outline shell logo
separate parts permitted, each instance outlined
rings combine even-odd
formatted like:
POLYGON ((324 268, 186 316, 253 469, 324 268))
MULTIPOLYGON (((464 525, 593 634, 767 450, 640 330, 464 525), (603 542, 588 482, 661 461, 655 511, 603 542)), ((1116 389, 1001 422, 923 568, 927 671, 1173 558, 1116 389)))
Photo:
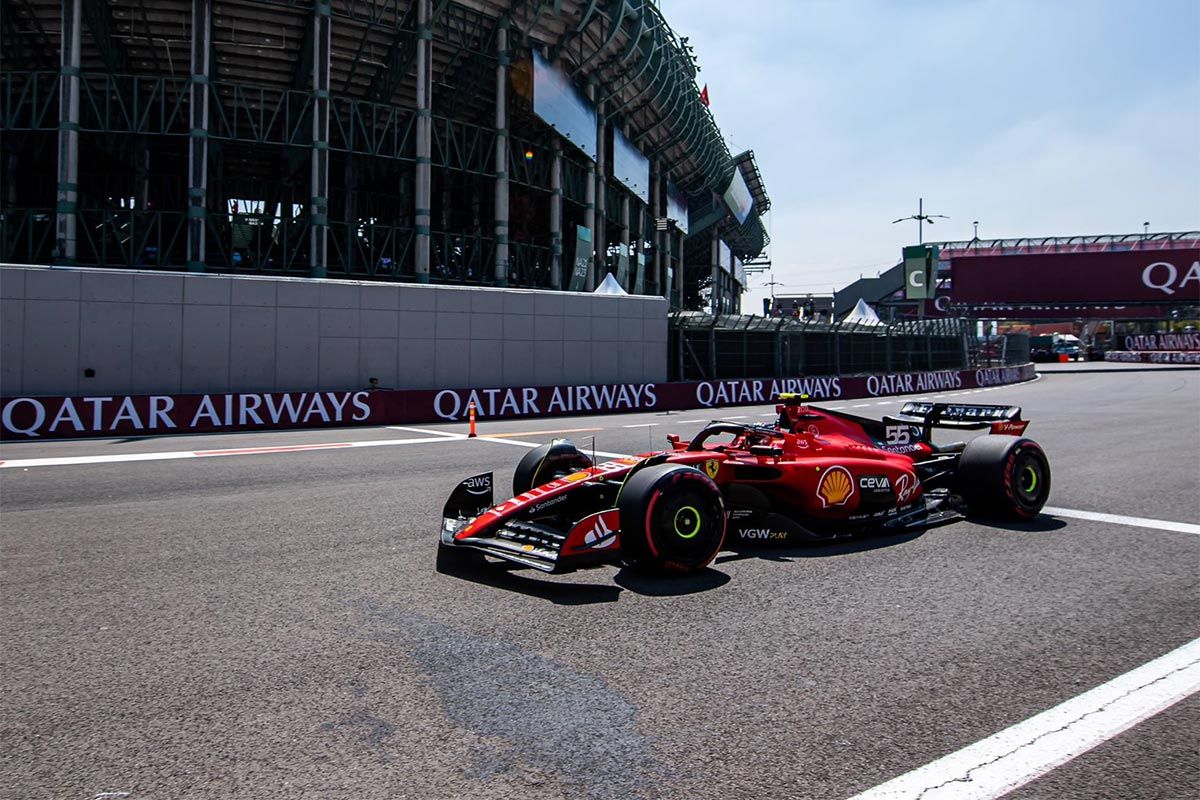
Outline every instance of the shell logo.
POLYGON ((825 508, 845 504, 854 494, 854 482, 850 473, 844 466, 832 466, 825 471, 817 485, 817 494, 825 508))

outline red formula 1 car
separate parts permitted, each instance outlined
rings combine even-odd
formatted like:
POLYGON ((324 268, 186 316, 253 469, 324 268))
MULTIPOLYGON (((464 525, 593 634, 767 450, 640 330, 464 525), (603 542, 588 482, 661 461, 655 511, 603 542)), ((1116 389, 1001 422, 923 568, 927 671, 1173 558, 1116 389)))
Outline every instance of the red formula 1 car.
POLYGON ((965 514, 1022 520, 1036 517, 1050 493, 1050 467, 1040 445, 1022 436, 1027 425, 1018 407, 917 402, 905 403, 899 415, 875 420, 811 406, 801 397, 782 395, 774 425, 712 421, 690 443, 670 434, 671 449, 597 463, 564 439, 528 451, 515 469, 512 498, 494 506, 492 473, 467 478, 453 491, 444 509, 438 557, 439 570, 486 560, 485 555, 554 574, 606 563, 621 563, 657 572, 684 574, 704 569, 721 550, 759 544, 792 545, 870 533, 918 529, 965 514), (966 443, 936 445, 930 438, 934 427, 988 431, 966 443))

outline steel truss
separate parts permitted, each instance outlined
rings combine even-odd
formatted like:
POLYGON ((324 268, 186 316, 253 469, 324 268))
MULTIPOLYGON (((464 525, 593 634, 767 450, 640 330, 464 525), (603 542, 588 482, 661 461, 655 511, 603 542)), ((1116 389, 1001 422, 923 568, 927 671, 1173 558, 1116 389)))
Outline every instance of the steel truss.
MULTIPOLYGON (((70 219, 72 256, 77 263, 300 274, 328 261, 328 274, 384 279, 420 279, 417 262, 436 280, 535 286, 565 285, 560 273, 572 260, 575 225, 594 226, 588 200, 595 197, 596 268, 614 263, 614 242, 627 243, 630 261, 646 254, 645 291, 664 291, 668 270, 682 276, 683 239, 661 221, 667 179, 702 197, 723 189, 735 167, 710 111, 698 101, 696 61, 650 0, 487 0, 162 0, 68 0, 60 4, 2 0, 6 57, 0 77, 0 128, 18 163, 7 160, 0 251, 6 261, 45 262, 62 256, 62 220, 70 219), (599 113, 628 134, 651 159, 655 195, 648 206, 566 147, 516 101, 495 107, 508 62, 535 46, 562 60, 578 82, 596 86, 599 113), (57 12, 82 13, 85 57, 56 58, 57 12), (53 179, 35 166, 65 146, 83 166, 78 181, 60 170, 56 208, 53 179), (431 78, 424 106, 413 102, 414 71, 431 78), (434 172, 415 195, 413 175, 423 162, 434 172), (235 198, 250 198, 260 206, 255 213, 225 207, 235 198), (66 89, 79 92, 78 110, 64 116, 66 89), (331 19, 338 66, 329 70, 331 19), (258 81, 257 47, 270 56, 258 81), (199 19, 213 28, 198 39, 199 19)), ((724 232, 754 245, 754 230, 724 232)))

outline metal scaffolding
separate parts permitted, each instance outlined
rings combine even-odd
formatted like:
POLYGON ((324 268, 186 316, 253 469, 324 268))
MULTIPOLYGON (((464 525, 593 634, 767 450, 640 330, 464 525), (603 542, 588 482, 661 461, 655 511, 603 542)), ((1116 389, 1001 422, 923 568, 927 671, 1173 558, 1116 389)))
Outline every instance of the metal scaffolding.
POLYGON ((695 211, 727 187, 736 169, 753 178, 743 155, 732 158, 708 108, 698 98, 695 59, 649 0, 610 3, 456 0, 158 0, 63 0, 58 4, 3 0, 0 59, 0 123, 7 157, 0 195, 0 260, 21 263, 73 262, 87 265, 554 288, 567 287, 578 225, 591 230, 587 289, 618 268, 617 244, 624 245, 628 288, 688 299, 685 239, 709 242, 715 232, 744 258, 766 244, 759 213, 769 206, 760 178, 753 185, 757 209, 740 227, 721 214, 685 233, 665 220, 667 181, 681 188, 695 211), (535 50, 565 69, 571 80, 597 101, 596 160, 592 161, 536 116, 520 86, 522 64, 535 50), (612 126, 647 157, 652 177, 648 203, 612 175, 612 126))

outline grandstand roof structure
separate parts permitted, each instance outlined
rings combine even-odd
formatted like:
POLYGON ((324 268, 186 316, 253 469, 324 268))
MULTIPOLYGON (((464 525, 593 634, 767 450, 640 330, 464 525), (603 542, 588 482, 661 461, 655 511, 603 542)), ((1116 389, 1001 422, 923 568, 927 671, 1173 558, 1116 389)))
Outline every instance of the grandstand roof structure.
POLYGON ((771 204, 752 152, 731 156, 710 109, 699 97, 696 57, 649 0, 3 0, 0 117, 10 158, 5 199, 4 260, 54 259, 117 266, 173 266, 220 271, 245 270, 442 280, 567 288, 576 226, 594 231, 589 286, 608 268, 608 245, 646 259, 643 290, 665 293, 668 273, 682 275, 683 238, 722 236, 743 258, 756 256, 767 240, 760 216, 771 204), (538 107, 539 58, 563 75, 595 117, 598 139, 590 154, 538 107), (668 182, 683 191, 693 220, 729 187, 739 169, 751 191, 755 206, 745 221, 715 212, 709 222, 654 236, 655 221, 665 219, 668 182), (613 169, 628 152, 647 163, 651 186, 634 188, 613 169), (45 168, 58 154, 57 176, 45 168))

